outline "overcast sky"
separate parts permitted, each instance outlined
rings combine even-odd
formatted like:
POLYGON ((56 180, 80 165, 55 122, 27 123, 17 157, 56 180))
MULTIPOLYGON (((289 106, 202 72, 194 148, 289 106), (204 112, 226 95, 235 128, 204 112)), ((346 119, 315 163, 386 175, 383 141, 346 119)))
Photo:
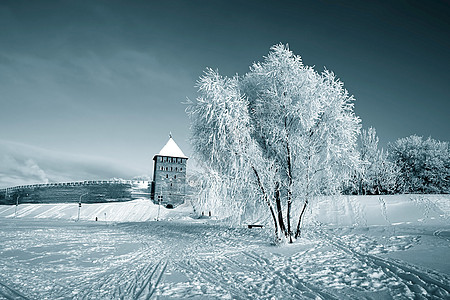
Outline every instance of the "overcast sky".
POLYGON ((279 1, 4 1, 0 3, 0 187, 46 181, 122 178, 152 174, 152 158, 165 144, 171 130, 175 140, 188 157, 192 153, 189 144, 189 123, 183 102, 196 97, 195 82, 207 66, 225 75, 244 74, 251 63, 262 59, 272 45, 280 42, 288 44, 295 54, 301 55, 305 64, 314 66, 319 71, 326 67, 336 73, 356 100, 354 109, 363 121, 363 128, 376 127, 382 146, 398 138, 415 134, 450 141, 449 111, 450 105, 450 34, 449 1, 279 1))

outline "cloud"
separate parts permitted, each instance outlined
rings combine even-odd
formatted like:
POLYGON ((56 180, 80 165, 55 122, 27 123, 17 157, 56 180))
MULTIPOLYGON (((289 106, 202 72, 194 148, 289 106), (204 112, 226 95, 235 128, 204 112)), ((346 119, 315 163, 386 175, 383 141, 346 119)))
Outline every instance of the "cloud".
POLYGON ((0 140, 0 187, 7 187, 17 185, 40 183, 55 182, 86 180, 103 180, 116 177, 127 178, 131 178, 141 172, 123 165, 117 162, 100 157, 89 156, 58 152, 24 144, 0 140))
POLYGON ((32 159, 19 160, 9 155, 6 154, 0 157, 0 186, 8 186, 28 184, 37 182, 44 183, 48 183, 48 179, 46 173, 40 168, 36 162, 32 159))
POLYGON ((45 173, 36 163, 36 162, 31 159, 27 159, 24 163, 24 165, 19 169, 22 173, 23 175, 33 177, 42 182, 47 183, 48 183, 48 179, 45 173))

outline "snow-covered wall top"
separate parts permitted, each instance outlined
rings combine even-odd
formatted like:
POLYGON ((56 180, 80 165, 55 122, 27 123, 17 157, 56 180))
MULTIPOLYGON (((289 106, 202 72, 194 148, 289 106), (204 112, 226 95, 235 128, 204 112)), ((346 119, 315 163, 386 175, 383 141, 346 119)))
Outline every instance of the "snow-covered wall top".
POLYGON ((16 190, 24 189, 29 188, 48 187, 65 186, 80 186, 87 185, 110 184, 129 184, 135 186, 148 186, 149 180, 132 180, 116 179, 114 180, 94 180, 78 181, 68 182, 48 183, 34 184, 28 185, 24 185, 9 187, 0 189, 0 193, 10 192, 16 190))

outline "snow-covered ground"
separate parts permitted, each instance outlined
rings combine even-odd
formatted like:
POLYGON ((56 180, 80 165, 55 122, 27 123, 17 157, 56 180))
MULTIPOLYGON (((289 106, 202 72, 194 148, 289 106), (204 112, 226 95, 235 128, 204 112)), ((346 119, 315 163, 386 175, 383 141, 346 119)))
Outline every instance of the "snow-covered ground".
POLYGON ((0 206, 0 218, 16 218, 20 219, 25 218, 43 219, 78 220, 78 211, 80 211, 79 216, 79 220, 90 221, 95 221, 96 219, 101 222, 143 222, 157 219, 159 210, 159 219, 182 219, 187 217, 194 212, 191 204, 184 204, 179 206, 175 209, 167 209, 163 206, 159 206, 148 200, 141 199, 125 202, 95 203, 97 204, 83 204, 79 210, 78 203, 46 204, 22 204, 17 207, 13 205, 9 206, 0 206))
POLYGON ((78 211, 77 204, 41 205, 19 205, 15 219, 15 206, 0 206, 0 298, 13 299, 147 299, 151 298, 166 299, 192 298, 197 299, 374 299, 450 299, 450 247, 449 196, 405 196, 323 198, 313 203, 303 238, 290 245, 275 246, 271 244, 270 225, 264 229, 249 229, 242 226, 229 227, 214 219, 195 219, 192 208, 186 205, 170 210, 160 208, 160 221, 155 221, 159 206, 140 200, 124 203, 90 204, 81 206, 80 222, 76 222, 78 211))

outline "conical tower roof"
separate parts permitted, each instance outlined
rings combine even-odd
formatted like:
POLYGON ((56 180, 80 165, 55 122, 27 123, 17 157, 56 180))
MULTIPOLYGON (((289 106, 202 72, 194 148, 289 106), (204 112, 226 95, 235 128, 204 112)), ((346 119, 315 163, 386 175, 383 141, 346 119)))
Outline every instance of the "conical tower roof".
POLYGON ((177 144, 176 144, 171 135, 167 143, 166 144, 160 151, 157 155, 160 156, 165 156, 183 158, 187 158, 177 144))

